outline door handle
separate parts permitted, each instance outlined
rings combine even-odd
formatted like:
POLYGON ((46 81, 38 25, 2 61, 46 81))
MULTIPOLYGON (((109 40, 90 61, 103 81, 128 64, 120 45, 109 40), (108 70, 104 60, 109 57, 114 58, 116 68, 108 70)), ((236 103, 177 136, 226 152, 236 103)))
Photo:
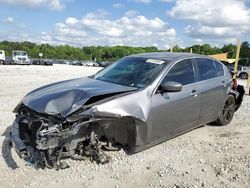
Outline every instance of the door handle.
POLYGON ((223 81, 221 82, 221 86, 226 87, 226 83, 227 82, 223 81))
POLYGON ((190 95, 194 97, 197 97, 198 96, 198 92, 196 90, 192 90, 191 94, 190 95))

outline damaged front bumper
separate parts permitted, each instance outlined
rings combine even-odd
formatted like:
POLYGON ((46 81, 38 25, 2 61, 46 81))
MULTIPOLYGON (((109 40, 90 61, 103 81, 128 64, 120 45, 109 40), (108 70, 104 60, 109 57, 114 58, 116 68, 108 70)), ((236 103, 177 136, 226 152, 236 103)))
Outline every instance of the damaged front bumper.
POLYGON ((89 159, 98 163, 105 163, 109 161, 109 157, 104 150, 116 150, 123 148, 128 151, 132 151, 135 145, 135 131, 134 120, 130 118, 117 116, 112 116, 109 114, 102 114, 102 116, 95 117, 93 114, 80 113, 64 118, 60 118, 48 115, 38 113, 22 105, 21 105, 17 113, 17 116, 11 128, 11 138, 13 147, 19 156, 31 164, 33 164, 38 168, 51 168, 60 169, 68 167, 68 165, 60 161, 62 158, 69 157, 76 160, 82 160, 89 159))
MULTIPOLYGON (((108 149, 111 145, 104 136, 103 129, 104 128, 97 123, 102 119, 96 118, 90 118, 87 120, 80 122, 68 123, 67 126, 65 122, 56 124, 50 124, 45 121, 47 120, 39 119, 35 119, 19 115, 13 123, 11 130, 11 136, 12 144, 19 157, 34 165, 38 168, 52 168, 61 169, 69 166, 59 160, 63 159, 61 158, 70 157, 77 160, 83 160, 87 158, 98 163, 105 163, 109 161, 109 157, 104 153, 103 148, 108 149)), ((106 121, 102 120, 102 124, 106 121)))
POLYGON ((24 158, 28 157, 29 154, 28 153, 26 145, 24 144, 20 137, 19 130, 19 126, 16 120, 15 120, 12 125, 11 128, 11 133, 10 137, 11 135, 12 144, 16 152, 19 156, 20 158, 24 158))

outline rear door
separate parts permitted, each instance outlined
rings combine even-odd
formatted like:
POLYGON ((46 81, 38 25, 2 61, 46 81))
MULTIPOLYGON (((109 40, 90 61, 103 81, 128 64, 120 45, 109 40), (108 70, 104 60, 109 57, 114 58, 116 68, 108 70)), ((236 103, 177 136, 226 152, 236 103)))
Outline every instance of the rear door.
POLYGON ((207 123, 216 120, 218 116, 219 111, 223 105, 225 101, 223 100, 226 98, 227 94, 227 90, 228 90, 230 86, 230 82, 224 72, 224 70, 222 64, 218 62, 211 59, 201 58, 196 58, 195 61, 196 61, 196 65, 198 72, 198 77, 200 88, 201 107, 199 108, 201 109, 200 114, 201 123, 207 123))
POLYGON ((181 92, 164 92, 166 93, 157 92, 152 96, 151 107, 151 115, 152 133, 151 137, 153 142, 162 138, 169 138, 181 133, 191 128, 197 124, 199 116, 200 109, 200 105, 199 84, 196 83, 196 79, 194 65, 192 59, 186 59, 178 62, 171 68, 164 78, 162 82, 169 81, 173 81, 181 83, 183 86, 181 92))

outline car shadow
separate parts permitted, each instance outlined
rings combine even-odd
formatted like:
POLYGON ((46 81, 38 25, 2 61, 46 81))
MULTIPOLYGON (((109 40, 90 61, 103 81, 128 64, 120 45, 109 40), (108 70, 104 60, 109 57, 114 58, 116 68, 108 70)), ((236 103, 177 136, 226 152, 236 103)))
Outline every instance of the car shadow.
POLYGON ((4 135, 4 138, 2 146, 2 154, 3 158, 7 165, 10 169, 14 169, 18 168, 18 167, 12 156, 11 152, 12 146, 11 138, 10 137, 10 133, 11 127, 9 126, 2 135, 3 137, 4 135))

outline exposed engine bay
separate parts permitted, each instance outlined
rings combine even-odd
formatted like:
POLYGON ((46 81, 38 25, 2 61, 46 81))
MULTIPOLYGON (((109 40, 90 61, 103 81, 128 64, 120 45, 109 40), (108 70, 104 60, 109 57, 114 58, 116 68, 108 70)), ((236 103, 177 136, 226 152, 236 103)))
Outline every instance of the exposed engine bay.
POLYGON ((34 164, 38 168, 50 168, 61 169, 69 167, 66 163, 59 161, 63 158, 70 157, 75 160, 82 160, 89 159, 92 161, 103 164, 109 162, 109 156, 104 152, 110 150, 117 150, 122 147, 124 148, 129 146, 121 144, 127 143, 125 130, 123 130, 125 137, 118 135, 120 138, 109 137, 110 133, 110 127, 114 126, 119 120, 112 118, 100 118, 88 116, 71 116, 71 118, 64 118, 48 115, 40 114, 23 105, 19 108, 17 117, 12 127, 11 137, 15 148, 19 156, 25 159, 30 163, 34 164))

